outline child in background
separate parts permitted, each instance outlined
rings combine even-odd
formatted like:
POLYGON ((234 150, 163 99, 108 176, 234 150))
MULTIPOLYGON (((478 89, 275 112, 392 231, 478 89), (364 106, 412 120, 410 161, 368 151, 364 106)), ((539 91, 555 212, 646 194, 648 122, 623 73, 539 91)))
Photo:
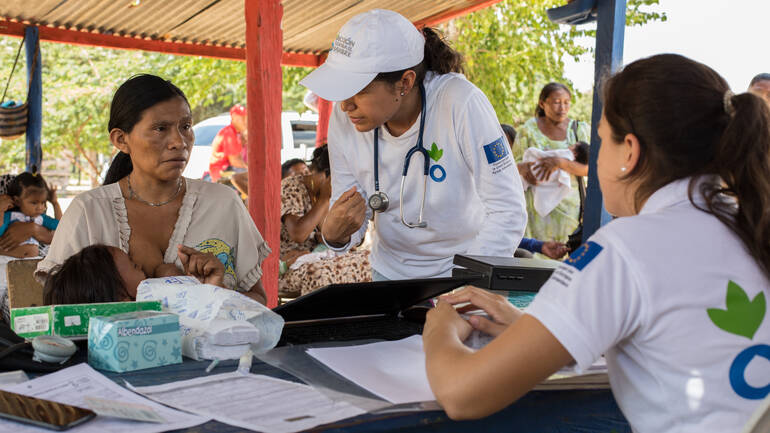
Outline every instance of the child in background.
MULTIPOLYGON (((138 286, 141 281, 148 278, 140 266, 135 263, 128 254, 116 247, 99 244, 86 247, 76 254, 70 257, 60 266, 51 273, 44 286, 44 300, 46 305, 135 301, 138 286)), ((204 283, 223 287, 224 266, 213 254, 201 252, 179 244, 177 252, 185 271, 172 264, 164 264, 156 268, 154 277, 190 275, 204 283)))
MULTIPOLYGON (((49 188, 41 175, 24 172, 15 177, 8 187, 8 194, 12 200, 12 207, 0 210, 4 212, 2 224, 0 228, 0 236, 2 236, 10 225, 16 222, 33 222, 50 230, 55 230, 62 215, 62 211, 58 202, 55 188, 49 188), (54 207, 54 219, 45 214, 47 207, 47 201, 51 202, 54 207)), ((42 256, 40 250, 41 246, 35 238, 30 238, 16 246, 12 247, 7 250, 0 248, 0 254, 20 258, 42 256)))

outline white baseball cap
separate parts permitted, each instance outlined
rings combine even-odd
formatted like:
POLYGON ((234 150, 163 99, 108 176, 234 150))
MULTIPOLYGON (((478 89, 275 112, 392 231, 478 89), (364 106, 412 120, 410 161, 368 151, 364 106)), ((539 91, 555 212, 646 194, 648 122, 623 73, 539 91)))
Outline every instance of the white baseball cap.
POLYGON ((405 17, 393 11, 380 9, 374 9, 352 17, 340 30, 324 63, 299 82, 322 98, 331 101, 340 101, 351 97, 363 89, 380 73, 403 70, 417 65, 423 60, 425 40, 421 32, 405 17))

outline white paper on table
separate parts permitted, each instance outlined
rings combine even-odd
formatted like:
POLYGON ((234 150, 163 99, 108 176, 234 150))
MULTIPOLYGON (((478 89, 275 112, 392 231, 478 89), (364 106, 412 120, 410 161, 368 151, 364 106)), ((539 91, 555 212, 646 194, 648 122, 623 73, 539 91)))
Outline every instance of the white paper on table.
POLYGON ((402 340, 381 342, 356 346, 308 349, 307 353, 347 379, 394 404, 410 403, 436 400, 428 382, 421 335, 415 335, 402 340))
POLYGON ((310 386, 278 379, 267 376, 234 372, 202 377, 161 385, 131 388, 147 397, 163 404, 213 418, 218 421, 235 426, 270 433, 291 433, 365 413, 365 411, 345 402, 332 400, 310 386))
MULTIPOLYGON (((211 418, 186 413, 160 405, 126 389, 108 379, 85 363, 82 363, 20 384, 9 386, 2 386, 3 390, 86 408, 85 397, 93 397, 124 402, 141 404, 152 408, 168 422, 153 424, 103 417, 99 416, 67 431, 74 433, 115 433, 119 432, 142 433, 153 433, 192 427, 209 421, 211 418)), ((14 433, 43 432, 49 433, 51 430, 8 420, 0 419, 0 432, 14 431, 14 433)))

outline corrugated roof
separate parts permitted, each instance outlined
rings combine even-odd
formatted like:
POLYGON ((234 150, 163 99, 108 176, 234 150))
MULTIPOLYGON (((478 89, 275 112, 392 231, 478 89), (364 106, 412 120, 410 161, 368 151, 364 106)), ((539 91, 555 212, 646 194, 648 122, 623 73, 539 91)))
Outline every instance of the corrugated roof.
MULTIPOLYGON (((110 35, 116 35, 163 41, 192 43, 243 48, 245 44, 244 0, 1 0, 0 5, 0 16, 9 21, 28 22, 39 25, 110 35)), ((375 8, 385 8, 397 11, 415 23, 472 7, 483 1, 475 0, 283 0, 283 44, 285 52, 320 54, 329 48, 338 30, 348 19, 357 14, 375 8)))

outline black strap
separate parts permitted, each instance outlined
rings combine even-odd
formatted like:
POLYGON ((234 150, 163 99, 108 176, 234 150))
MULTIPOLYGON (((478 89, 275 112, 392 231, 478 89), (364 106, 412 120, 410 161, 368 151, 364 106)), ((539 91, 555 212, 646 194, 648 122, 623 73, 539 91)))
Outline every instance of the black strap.
POLYGON ((20 54, 20 52, 22 48, 26 38, 26 33, 24 37, 23 37, 18 49, 17 52, 12 68, 12 70, 9 76, 5 89, 3 93, 2 98, 0 98, 0 103, 1 103, 5 101, 5 97, 8 89, 18 61, 20 54))
MULTIPOLYGON (((584 180, 582 176, 575 176, 578 185, 579 195, 579 213, 578 218, 579 224, 583 224, 584 203, 586 194, 584 180)), ((579 121, 575 119, 572 123, 571 128, 573 132, 575 143, 579 142, 578 137, 578 127, 579 121)))

